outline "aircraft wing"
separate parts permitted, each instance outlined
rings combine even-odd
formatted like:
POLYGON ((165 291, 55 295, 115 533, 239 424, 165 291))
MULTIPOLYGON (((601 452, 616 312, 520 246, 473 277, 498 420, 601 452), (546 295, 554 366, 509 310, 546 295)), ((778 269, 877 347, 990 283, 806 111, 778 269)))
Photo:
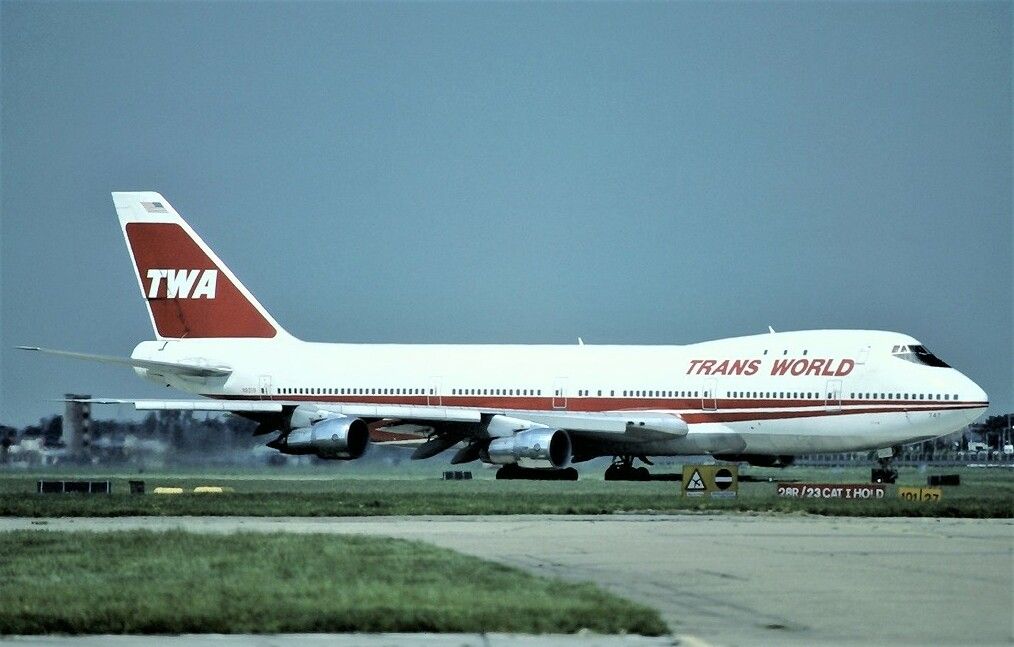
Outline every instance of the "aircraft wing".
POLYGON ((674 413, 661 411, 634 411, 586 412, 516 410, 512 409, 486 409, 436 406, 344 404, 321 404, 321 408, 344 415, 365 418, 395 420, 407 423, 468 423, 481 424, 498 415, 530 422, 535 425, 556 428, 587 436, 611 436, 628 440, 661 440, 684 436, 690 431, 685 421, 674 413))
POLYGON ((141 368, 160 374, 171 374, 186 377, 227 377, 233 372, 229 367, 221 366, 205 366, 193 364, 148 360, 123 357, 90 354, 66 351, 30 346, 18 346, 17 349, 39 352, 46 354, 111 364, 141 368))
MULTIPOLYGON (((340 404, 316 404, 320 409, 338 414, 371 420, 394 420, 403 423, 425 424, 468 423, 478 424, 489 421, 493 416, 503 416, 531 423, 536 426, 543 426, 586 434, 615 435, 650 440, 685 436, 688 429, 685 422, 677 415, 667 412, 635 411, 602 412, 532 411, 513 409, 479 409, 467 407, 444 407, 436 405, 380 405, 340 404)), ((296 402, 293 406, 303 404, 296 402)))
POLYGON ((435 426, 445 427, 456 423, 468 426, 478 426, 498 415, 529 422, 536 426, 545 426, 564 430, 584 436, 614 437, 618 439, 647 441, 668 439, 685 436, 689 430, 687 424, 675 413, 660 411, 579 412, 500 409, 486 409, 432 405, 421 405, 318 403, 278 400, 225 400, 205 399, 191 400, 173 399, 167 400, 99 398, 88 398, 75 401, 103 404, 133 404, 137 410, 176 410, 248 413, 252 412, 279 413, 301 406, 313 406, 323 413, 338 414, 373 421, 383 420, 402 425, 408 433, 409 425, 413 425, 420 435, 435 426))
POLYGON ((122 405, 126 404, 133 405, 137 411, 154 411, 165 410, 196 411, 242 413, 258 412, 267 413, 280 413, 284 411, 283 403, 273 401, 213 400, 215 399, 189 400, 174 399, 168 400, 108 398, 70 398, 60 401, 94 404, 122 405))

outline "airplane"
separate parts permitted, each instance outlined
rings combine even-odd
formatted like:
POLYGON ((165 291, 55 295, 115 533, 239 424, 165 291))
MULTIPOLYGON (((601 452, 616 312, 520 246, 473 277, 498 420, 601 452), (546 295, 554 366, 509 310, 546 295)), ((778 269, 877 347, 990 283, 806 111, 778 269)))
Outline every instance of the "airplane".
POLYGON ((988 406, 987 394, 969 378, 943 362, 908 334, 869 330, 823 330, 774 332, 682 345, 631 346, 586 344, 546 345, 351 344, 306 342, 288 334, 160 193, 115 192, 111 195, 156 339, 139 343, 128 358, 27 347, 22 349, 131 367, 143 378, 194 395, 200 399, 88 399, 94 403, 131 403, 139 410, 225 411, 257 421, 256 434, 274 435, 267 445, 283 453, 349 461, 362 456, 371 442, 414 442, 413 459, 429 458, 458 446, 450 463, 484 462, 499 467, 497 478, 578 478, 572 465, 598 457, 613 457, 604 477, 610 480, 644 480, 651 476, 635 460, 651 465, 650 458, 710 454, 716 459, 765 466, 786 466, 799 454, 875 450, 885 466, 902 446, 949 434, 977 418, 988 406))

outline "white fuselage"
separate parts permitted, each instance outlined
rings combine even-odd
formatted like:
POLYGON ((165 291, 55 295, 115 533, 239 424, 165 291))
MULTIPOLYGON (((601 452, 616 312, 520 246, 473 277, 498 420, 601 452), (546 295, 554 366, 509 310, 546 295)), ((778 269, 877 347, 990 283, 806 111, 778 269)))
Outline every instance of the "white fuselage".
POLYGON ((921 441, 955 431, 980 415, 988 405, 985 392, 958 370, 901 359, 892 349, 919 343, 905 334, 877 331, 822 330, 763 334, 680 346, 331 344, 304 342, 283 334, 273 339, 204 339, 143 342, 134 351, 133 358, 231 367, 229 378, 164 377, 137 368, 148 379, 210 398, 276 400, 287 402, 409 404, 480 408, 484 411, 653 411, 677 414, 690 425, 687 436, 639 448, 648 456, 698 453, 789 454, 873 449, 921 441))

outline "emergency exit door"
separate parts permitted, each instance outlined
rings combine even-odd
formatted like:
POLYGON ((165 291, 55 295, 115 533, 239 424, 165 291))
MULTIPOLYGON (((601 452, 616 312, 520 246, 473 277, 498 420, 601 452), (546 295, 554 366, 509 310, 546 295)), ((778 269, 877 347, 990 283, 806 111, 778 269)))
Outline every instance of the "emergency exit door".
POLYGON ((826 385, 825 400, 825 409, 828 411, 841 411, 842 380, 829 380, 826 385))

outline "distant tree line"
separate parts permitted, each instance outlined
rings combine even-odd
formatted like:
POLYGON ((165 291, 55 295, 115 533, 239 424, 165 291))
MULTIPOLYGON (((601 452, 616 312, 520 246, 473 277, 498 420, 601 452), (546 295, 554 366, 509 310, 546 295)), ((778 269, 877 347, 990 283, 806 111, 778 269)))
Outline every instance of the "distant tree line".
POLYGON ((981 423, 975 426, 977 431, 981 434, 984 442, 992 448, 998 448, 1003 440, 1011 443, 1012 434, 1010 430, 1011 421, 1014 420, 1014 414, 1008 414, 1006 415, 996 415, 988 417, 981 423))
MULTIPOLYGON (((253 436, 256 423, 235 415, 206 415, 189 411, 161 411, 148 413, 141 421, 103 420, 91 420, 90 439, 93 444, 101 438, 120 442, 129 435, 139 439, 156 439, 166 443, 171 456, 184 460, 199 455, 207 456, 234 451, 246 451, 264 443, 266 439, 253 436)), ((981 440, 994 449, 1002 448, 1004 442, 1011 442, 1014 435, 1010 430, 1009 422, 1014 416, 994 415, 979 423, 957 432, 908 447, 907 452, 932 456, 938 452, 967 449, 969 440, 981 440)), ((0 456, 4 455, 11 446, 23 439, 41 438, 44 448, 58 448, 64 446, 62 435, 62 416, 58 415, 42 419, 36 424, 19 429, 0 424, 0 456)))
MULTIPOLYGON (((256 423, 234 415, 221 415, 207 416, 189 411, 152 411, 141 421, 103 420, 92 419, 90 424, 89 437, 93 443, 99 439, 121 439, 129 435, 142 439, 156 439, 165 441, 173 451, 183 453, 213 452, 251 447, 259 443, 252 436, 256 423)), ((44 448, 54 448, 63 446, 65 441, 62 437, 62 415, 58 415, 42 419, 38 424, 18 429, 0 424, 0 445, 8 447, 24 438, 42 438, 44 448)))

